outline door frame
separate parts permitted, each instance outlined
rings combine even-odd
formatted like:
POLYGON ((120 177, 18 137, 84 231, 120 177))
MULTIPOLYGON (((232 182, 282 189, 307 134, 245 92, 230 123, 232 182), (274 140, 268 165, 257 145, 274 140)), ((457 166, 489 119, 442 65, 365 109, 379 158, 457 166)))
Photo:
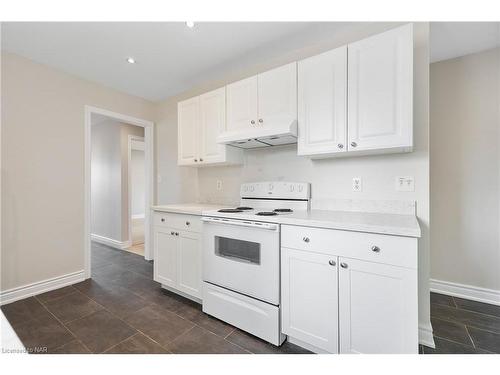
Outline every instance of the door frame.
MULTIPOLYGON (((132 214, 131 210, 132 204, 132 187, 131 170, 132 148, 132 142, 135 141, 144 142, 144 152, 146 152, 145 147, 145 137, 138 136, 129 134, 128 136, 127 165, 128 202, 129 211, 128 214, 128 239, 132 247, 133 244, 132 237, 132 214)), ((144 231, 146 234, 146 226, 144 220, 144 231)), ((146 215, 146 205, 144 214, 146 215)), ((145 193, 147 189, 145 186, 145 193)))
POLYGON ((154 123, 150 121, 103 109, 88 105, 84 105, 84 110, 84 162, 85 166, 84 175, 84 260, 85 279, 91 278, 91 176, 91 114, 98 114, 132 125, 143 127, 144 131, 146 175, 145 202, 145 218, 144 222, 145 230, 145 260, 153 260, 151 224, 151 207, 154 201, 154 123))

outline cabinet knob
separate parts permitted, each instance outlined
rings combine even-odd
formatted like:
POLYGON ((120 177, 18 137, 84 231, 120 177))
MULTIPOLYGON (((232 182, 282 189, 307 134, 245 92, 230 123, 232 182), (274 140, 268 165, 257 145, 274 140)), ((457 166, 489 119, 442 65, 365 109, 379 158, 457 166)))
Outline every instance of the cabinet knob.
POLYGON ((303 241, 307 243, 311 242, 309 241, 311 240, 307 237, 303 237, 303 241))
POLYGON ((340 143, 336 146, 340 149, 343 149, 344 145, 343 147, 343 144, 340 143))
POLYGON ((381 249, 377 246, 372 246, 371 249, 372 251, 377 253, 381 251, 381 249))
POLYGON ((174 233, 176 234, 174 235, 179 236, 179 233, 177 232, 174 233))
POLYGON ((204 160, 201 158, 198 160, 201 162, 204 160))
POLYGON ((357 145, 357 143, 355 142, 351 142, 351 146, 354 147, 358 146, 357 145))
POLYGON ((194 162, 198 162, 198 159, 194 159, 194 162))
POLYGON ((174 233, 172 230, 171 235, 175 235, 175 231, 174 233))
POLYGON ((254 122, 256 121, 252 120, 249 122, 253 125, 256 123, 254 122))
POLYGON ((340 265, 342 268, 347 269, 348 268, 348 264, 343 262, 341 262, 340 265))
POLYGON ((336 265, 336 262, 334 260, 330 260, 329 263, 329 265, 334 266, 336 265))
POLYGON ((161 218, 161 222, 165 222, 165 218, 161 218))
POLYGON ((259 119, 259 121, 258 119, 259 123, 263 123, 263 119, 259 119))
POLYGON ((191 222, 187 221, 184 223, 188 226, 191 224, 189 223, 191 222))

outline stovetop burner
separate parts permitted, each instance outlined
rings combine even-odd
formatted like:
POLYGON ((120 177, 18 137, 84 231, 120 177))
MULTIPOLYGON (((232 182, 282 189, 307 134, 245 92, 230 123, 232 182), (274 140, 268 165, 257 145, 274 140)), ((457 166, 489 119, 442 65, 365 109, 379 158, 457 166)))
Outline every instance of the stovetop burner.
POLYGON ((244 211, 241 209, 221 209, 219 210, 218 211, 218 212, 225 213, 239 213, 244 211))
POLYGON ((293 212, 293 210, 288 208, 282 208, 278 209, 274 209, 273 211, 277 213, 289 213, 293 212))
POLYGON ((238 207, 235 209, 245 211, 249 210, 253 210, 253 208, 252 207, 240 206, 242 207, 238 207))
POLYGON ((267 211, 262 211, 264 212, 260 212, 256 213, 256 215, 261 216, 272 216, 279 215, 275 212, 267 211))

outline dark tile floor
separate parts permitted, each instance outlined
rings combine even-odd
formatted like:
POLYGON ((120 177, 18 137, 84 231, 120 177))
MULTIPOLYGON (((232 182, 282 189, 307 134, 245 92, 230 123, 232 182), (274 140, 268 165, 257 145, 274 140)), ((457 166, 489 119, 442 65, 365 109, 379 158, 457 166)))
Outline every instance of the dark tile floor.
POLYGON ((428 354, 477 354, 500 353, 500 306, 493 305, 435 293, 431 293, 431 320, 433 328, 436 348, 434 349, 422 346, 420 348, 421 353, 428 354))
POLYGON ((94 243, 92 247, 92 278, 83 282, 2 306, 2 310, 23 343, 31 352, 66 353, 290 353, 296 354, 309 352, 295 345, 286 342, 279 348, 267 343, 203 313, 200 305, 160 288, 159 284, 152 280, 153 264, 134 254, 94 243))

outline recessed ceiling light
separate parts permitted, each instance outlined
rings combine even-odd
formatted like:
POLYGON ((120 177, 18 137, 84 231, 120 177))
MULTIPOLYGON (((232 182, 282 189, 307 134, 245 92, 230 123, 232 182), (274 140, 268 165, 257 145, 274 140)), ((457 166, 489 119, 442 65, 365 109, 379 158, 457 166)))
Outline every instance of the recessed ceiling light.
POLYGON ((186 25, 188 28, 193 28, 194 26, 195 25, 193 21, 188 21, 187 20, 186 25))
POLYGON ((136 62, 134 58, 130 57, 129 57, 125 60, 130 64, 135 64, 135 62, 136 62))

